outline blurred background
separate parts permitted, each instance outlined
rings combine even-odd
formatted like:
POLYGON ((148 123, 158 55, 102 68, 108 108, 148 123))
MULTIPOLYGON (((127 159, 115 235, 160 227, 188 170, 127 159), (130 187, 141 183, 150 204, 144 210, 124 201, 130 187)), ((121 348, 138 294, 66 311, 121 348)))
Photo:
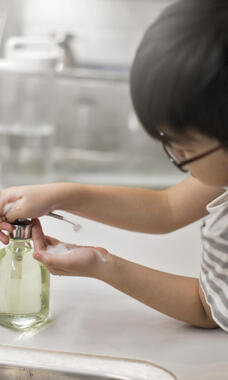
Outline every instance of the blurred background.
POLYGON ((0 0, 0 166, 0 188, 19 184, 42 183, 56 181, 75 181, 89 183, 164 188, 179 182, 183 177, 169 162, 160 145, 149 137, 137 120, 131 102, 129 90, 129 72, 136 49, 146 29, 172 0, 0 0))

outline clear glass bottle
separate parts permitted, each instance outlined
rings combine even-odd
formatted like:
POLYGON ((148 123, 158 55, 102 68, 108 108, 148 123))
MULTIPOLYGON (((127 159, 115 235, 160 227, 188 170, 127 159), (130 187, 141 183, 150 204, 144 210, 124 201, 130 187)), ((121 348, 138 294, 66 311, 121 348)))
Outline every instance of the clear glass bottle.
POLYGON ((32 234, 32 221, 27 219, 20 219, 13 223, 14 229, 10 236, 10 241, 8 246, 0 250, 0 324, 18 330, 25 330, 39 327, 48 321, 49 307, 49 291, 50 277, 47 268, 42 264, 33 258, 33 243, 31 238, 32 234))

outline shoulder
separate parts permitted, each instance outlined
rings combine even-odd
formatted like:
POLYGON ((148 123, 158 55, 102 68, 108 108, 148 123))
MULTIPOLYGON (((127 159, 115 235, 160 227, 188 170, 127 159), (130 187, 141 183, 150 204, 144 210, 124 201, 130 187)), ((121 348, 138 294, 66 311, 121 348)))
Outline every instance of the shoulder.
POLYGON ((227 240, 228 240, 228 191, 225 191, 224 193, 212 201, 207 205, 207 210, 209 213, 208 217, 204 219, 204 230, 207 236, 208 233, 215 239, 221 238, 227 240))

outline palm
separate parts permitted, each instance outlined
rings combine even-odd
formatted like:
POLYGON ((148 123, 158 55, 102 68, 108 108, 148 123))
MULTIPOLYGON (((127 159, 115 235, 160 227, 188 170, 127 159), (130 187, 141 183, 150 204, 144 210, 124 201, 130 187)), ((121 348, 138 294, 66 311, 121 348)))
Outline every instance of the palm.
POLYGON ((82 276, 89 272, 90 272, 91 268, 96 264, 97 256, 96 258, 96 253, 92 247, 74 247, 76 248, 70 250, 69 253, 65 254, 64 267, 65 271, 67 268, 69 272, 69 274, 72 273, 72 275, 82 275, 82 276))
POLYGON ((34 249, 35 252, 34 257, 41 261, 49 270, 52 274, 74 276, 85 276, 94 277, 99 265, 102 261, 106 261, 106 250, 102 248, 79 246, 73 244, 63 243, 60 241, 49 236, 44 235, 40 224, 37 219, 34 223, 33 231, 34 249), (49 248, 59 246, 57 245, 62 245, 62 247, 67 248, 67 252, 61 254, 61 246, 60 249, 60 253, 56 254, 50 253, 49 248))

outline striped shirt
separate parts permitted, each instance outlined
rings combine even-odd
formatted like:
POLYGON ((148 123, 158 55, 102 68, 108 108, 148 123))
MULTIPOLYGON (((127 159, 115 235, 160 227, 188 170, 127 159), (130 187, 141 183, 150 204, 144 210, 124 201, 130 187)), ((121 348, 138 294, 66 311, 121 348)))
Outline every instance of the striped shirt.
POLYGON ((228 332, 228 191, 225 191, 223 194, 208 204, 207 208, 209 215, 204 218, 201 228, 202 248, 202 253, 200 273, 200 284, 205 296, 207 302, 210 308, 213 319, 222 329, 228 332))

